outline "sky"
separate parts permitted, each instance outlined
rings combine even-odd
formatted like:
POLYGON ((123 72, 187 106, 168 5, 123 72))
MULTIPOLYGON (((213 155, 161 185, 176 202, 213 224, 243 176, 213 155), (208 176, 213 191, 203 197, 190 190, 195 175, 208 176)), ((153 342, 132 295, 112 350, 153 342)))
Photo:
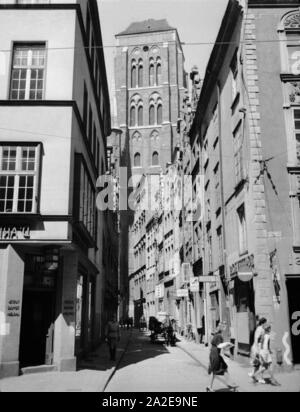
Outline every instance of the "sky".
MULTIPOLYGON (((125 30, 133 21, 140 21, 152 18, 157 19, 166 18, 171 26, 177 28, 181 41, 187 43, 193 42, 213 43, 216 39, 227 4, 229 0, 98 0, 103 42, 104 46, 115 46, 115 34, 125 30)), ((185 68, 188 73, 195 64, 199 67, 201 77, 204 77, 206 67, 213 45, 187 45, 183 46, 185 58, 185 68)), ((114 47, 105 47, 105 55, 107 75, 110 88, 114 74, 114 47)))

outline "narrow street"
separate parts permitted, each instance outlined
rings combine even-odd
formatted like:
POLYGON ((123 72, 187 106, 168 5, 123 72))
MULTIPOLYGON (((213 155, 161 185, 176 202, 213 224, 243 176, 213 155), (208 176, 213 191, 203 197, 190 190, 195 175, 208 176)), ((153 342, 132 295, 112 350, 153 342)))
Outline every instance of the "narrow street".
POLYGON ((106 389, 106 392, 176 392, 200 392, 204 391, 208 383, 208 376, 206 370, 188 355, 178 347, 167 347, 160 342, 152 344, 149 337, 146 333, 142 334, 134 330, 130 344, 115 374, 106 389))

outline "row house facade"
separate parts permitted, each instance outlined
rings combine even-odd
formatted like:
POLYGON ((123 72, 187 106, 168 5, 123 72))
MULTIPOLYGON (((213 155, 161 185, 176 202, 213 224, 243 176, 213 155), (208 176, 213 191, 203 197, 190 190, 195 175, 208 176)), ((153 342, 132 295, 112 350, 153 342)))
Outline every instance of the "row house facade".
POLYGON ((256 323, 256 316, 265 316, 272 325, 272 345, 278 361, 288 366, 299 362, 299 232, 299 120, 299 42, 300 28, 299 1, 292 1, 250 0, 246 2, 229 1, 216 43, 209 61, 194 120, 189 133, 192 151, 198 152, 199 164, 193 174, 200 172, 204 179, 204 191, 203 206, 205 213, 197 233, 195 224, 194 238, 200 235, 202 263, 199 267, 200 278, 204 275, 204 309, 207 340, 219 321, 226 321, 228 338, 234 342, 236 353, 249 355, 256 323))
POLYGON ((104 305, 105 271, 113 265, 112 251, 108 252, 110 237, 105 216, 96 209, 97 177, 107 171, 106 138, 110 133, 110 115, 109 100, 97 0, 52 1, 9 1, 0 2, 0 175, 0 377, 18 375, 20 368, 33 367, 46 364, 58 370, 76 370, 76 359, 100 342, 104 319, 104 305))

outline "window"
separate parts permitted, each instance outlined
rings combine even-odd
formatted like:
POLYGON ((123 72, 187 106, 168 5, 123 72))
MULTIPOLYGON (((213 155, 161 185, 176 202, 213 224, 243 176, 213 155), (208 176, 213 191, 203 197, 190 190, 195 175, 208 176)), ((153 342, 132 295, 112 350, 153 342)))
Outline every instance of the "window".
POLYGON ((141 165, 141 157, 140 153, 136 153, 134 156, 134 167, 140 167, 141 165))
POLYGON ((288 57, 289 59, 289 72, 290 72, 295 75, 299 75, 300 73, 300 47, 299 43, 300 39, 300 33, 288 33, 287 36, 288 57))
POLYGON ((90 143, 92 142, 92 138, 93 124, 93 114, 92 109, 90 104, 89 107, 89 113, 88 130, 88 138, 90 143))
POLYGON ((239 184, 244 178, 244 168, 243 151, 243 147, 242 124, 240 121, 240 123, 236 129, 233 134, 234 144, 234 163, 235 170, 236 184, 239 184))
POLYGON ((236 52, 231 63, 231 67, 232 79, 232 101, 235 101, 236 98, 238 93, 237 81, 238 71, 238 63, 237 52, 236 52))
POLYGON ((130 110, 130 126, 132 127, 136 125, 136 109, 133 105, 130 110))
POLYGON ((88 94, 86 84, 84 81, 84 87, 83 104, 83 121, 86 133, 87 133, 87 125, 88 107, 88 94))
POLYGON ((223 238, 222 227, 219 227, 217 230, 218 246, 219 262, 219 266, 222 266, 224 262, 223 257, 223 249, 224 247, 223 242, 223 238))
POLYGON ((136 64, 135 60, 132 61, 131 76, 131 88, 136 88, 137 86, 137 71, 136 64))
POLYGON ((143 87, 143 77, 144 73, 143 68, 143 61, 141 60, 139 61, 138 76, 138 87, 143 87))
POLYGON ((157 60, 156 75, 156 85, 161 85, 162 81, 162 70, 161 63, 160 59, 157 60))
POLYGON ((247 230, 246 223, 245 208, 244 204, 237 210, 238 218, 239 240, 239 246, 240 254, 244 254, 247 253, 247 230))
POLYGON ((42 100, 44 96, 44 85, 45 63, 46 54, 45 53, 45 45, 14 45, 13 56, 10 95, 11 100, 42 100))
POLYGON ((142 126, 143 124, 143 106, 139 106, 138 111, 138 126, 142 126))
POLYGON ((96 219, 96 212, 95 191, 94 187, 86 169, 82 161, 80 163, 80 176, 79 209, 79 222, 83 223, 88 232, 93 239, 97 238, 96 237, 96 228, 97 224, 96 219))
POLYGON ((152 156, 152 165, 154 166, 158 166, 159 164, 159 156, 158 152, 154 152, 152 156))
POLYGON ((151 61, 150 63, 149 72, 149 86, 154 86, 154 62, 151 61))
POLYGON ((162 106, 160 103, 157 108, 157 123, 158 125, 162 124, 162 106))
POLYGON ((294 127, 296 143, 296 151, 298 163, 300 164, 300 109, 295 109, 294 112, 294 127))
POLYGON ((0 213, 37 213, 37 199, 38 177, 39 162, 40 146, 22 146, 2 145, 0 148, 0 213))
POLYGON ((153 105, 151 105, 149 109, 149 123, 150 125, 154 125, 155 123, 155 109, 153 105))

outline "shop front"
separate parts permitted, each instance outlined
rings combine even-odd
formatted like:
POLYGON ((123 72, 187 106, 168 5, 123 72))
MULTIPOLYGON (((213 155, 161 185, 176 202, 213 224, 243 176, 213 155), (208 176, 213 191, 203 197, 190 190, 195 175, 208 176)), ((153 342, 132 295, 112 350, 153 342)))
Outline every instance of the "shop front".
POLYGON ((237 353, 248 356, 250 352, 253 341, 255 329, 255 296, 253 279, 254 275, 254 256, 249 256, 233 265, 230 269, 231 280, 229 285, 231 297, 231 304, 233 323, 233 331, 232 336, 235 340, 237 353))

